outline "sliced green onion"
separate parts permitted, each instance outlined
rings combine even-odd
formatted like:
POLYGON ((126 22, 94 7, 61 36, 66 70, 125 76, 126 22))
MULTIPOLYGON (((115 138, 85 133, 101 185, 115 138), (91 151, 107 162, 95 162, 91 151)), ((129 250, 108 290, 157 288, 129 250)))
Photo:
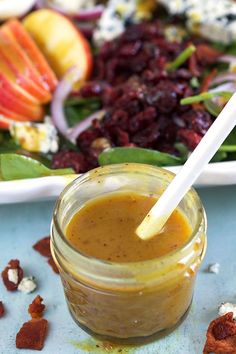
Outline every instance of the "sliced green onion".
POLYGON ((167 70, 175 70, 181 66, 196 50, 196 47, 192 44, 186 48, 179 54, 175 60, 169 63, 167 63, 167 70))
POLYGON ((236 152, 236 145, 221 145, 221 146, 218 151, 225 152, 236 152))
POLYGON ((232 97, 233 93, 228 91, 220 91, 218 92, 204 92, 198 95, 185 98, 180 100, 181 105, 186 105, 205 101, 211 99, 215 97, 222 97, 228 100, 232 97))
POLYGON ((212 116, 217 117, 220 113, 223 107, 218 106, 218 105, 211 100, 206 100, 204 103, 204 105, 207 110, 212 116))
POLYGON ((197 77, 192 77, 190 81, 190 85, 194 88, 198 88, 200 85, 200 83, 197 77))

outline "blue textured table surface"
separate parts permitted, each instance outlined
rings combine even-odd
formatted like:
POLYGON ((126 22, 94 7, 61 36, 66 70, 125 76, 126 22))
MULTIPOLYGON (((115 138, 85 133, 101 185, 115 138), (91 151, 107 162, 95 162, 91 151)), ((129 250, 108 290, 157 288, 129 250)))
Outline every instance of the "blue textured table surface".
MULTIPOLYGON (((26 295, 20 292, 8 293, 0 280, 0 298, 6 306, 6 314, 0 321, 0 354, 8 354, 23 353, 30 354, 36 352, 28 350, 15 350, 15 336, 21 325, 29 319, 27 311, 28 305, 38 292, 44 298, 47 308, 45 316, 49 321, 50 327, 43 354, 63 354, 86 353, 87 347, 83 343, 90 343, 90 348, 94 346, 90 354, 105 353, 110 350, 96 348, 96 342, 86 340, 90 337, 77 327, 71 318, 67 310, 59 277, 52 272, 45 259, 38 254, 32 249, 32 245, 39 239, 49 233, 49 229, 53 206, 53 202, 36 203, 0 206, 0 269, 2 270, 11 258, 19 258, 27 276, 32 274, 37 278, 38 288, 33 294, 26 295), (74 344, 78 342, 78 348, 74 344)), ((236 265, 236 186, 204 189, 199 191, 207 212, 208 220, 208 249, 205 259, 198 276, 193 304, 188 317, 177 330, 165 338, 143 347, 133 349, 132 354, 201 354, 204 343, 206 330, 209 323, 217 314, 217 307, 222 302, 227 301, 236 303, 236 287, 235 283, 236 265), (220 262, 220 273, 216 275, 205 272, 206 267, 211 263, 220 262)), ((128 353, 132 351, 123 348, 122 353, 128 353)), ((111 353, 117 353, 114 349, 111 353)))

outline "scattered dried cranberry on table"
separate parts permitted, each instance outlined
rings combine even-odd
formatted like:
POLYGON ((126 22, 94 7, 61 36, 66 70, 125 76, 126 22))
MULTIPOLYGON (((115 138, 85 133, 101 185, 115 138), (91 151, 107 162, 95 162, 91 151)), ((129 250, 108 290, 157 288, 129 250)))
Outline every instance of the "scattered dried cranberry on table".
MULTIPOLYGON (((175 155, 179 155, 174 145, 177 141, 184 143, 191 152, 195 148, 212 123, 213 118, 205 109, 203 105, 180 105, 180 99, 199 93, 200 88, 190 84, 193 77, 201 83, 204 79, 204 69, 209 69, 219 56, 219 52, 209 46, 204 40, 197 38, 187 38, 180 42, 170 42, 165 38, 163 22, 156 22, 148 22, 129 26, 123 34, 113 41, 104 43, 94 58, 94 69, 91 81, 84 84, 80 91, 81 96, 85 98, 99 96, 102 102, 102 107, 106 112, 104 117, 100 120, 94 120, 91 126, 80 134, 77 139, 77 145, 80 151, 61 151, 53 156, 53 168, 73 167, 76 172, 84 172, 98 166, 97 156, 108 146, 113 147, 119 146, 128 147, 135 146, 157 150, 175 155), (167 70, 167 64, 173 61, 190 43, 194 43, 196 50, 187 61, 175 70, 167 70)), ((204 87, 207 87, 209 80, 205 80, 204 87)))
POLYGON ((33 245, 33 249, 40 253, 41 255, 45 257, 49 257, 51 256, 50 245, 50 238, 51 237, 47 236, 41 239, 33 245))
POLYGON ((45 307, 45 305, 41 302, 43 302, 43 298, 39 295, 38 295, 29 306, 28 311, 32 318, 41 318, 43 314, 45 307))
POLYGON ((23 270, 20 266, 20 264, 19 260, 15 259, 17 260, 10 260, 8 264, 4 270, 2 272, 2 276, 3 282, 8 291, 16 291, 18 287, 19 284, 23 278, 23 270))
POLYGON ((42 302, 43 300, 39 294, 29 306, 28 311, 32 318, 32 319, 25 323, 23 325, 19 331, 16 336, 16 347, 19 349, 27 349, 40 350, 43 348, 47 333, 48 329, 48 320, 41 318, 44 310, 45 306, 42 302))
POLYGON ((236 323, 233 319, 233 314, 234 313, 230 312, 212 321, 209 326, 207 332, 206 336, 207 338, 203 352, 204 354, 208 354, 212 353, 217 354, 224 354, 228 353, 231 354, 236 354, 236 323))
POLYGON ((38 241, 37 243, 33 245, 33 249, 40 253, 43 256, 48 258, 48 263, 51 267, 54 272, 58 274, 59 272, 57 267, 52 257, 50 247, 50 236, 46 236, 38 241))
POLYGON ((20 330, 17 334, 16 339, 16 347, 19 349, 26 349, 39 350, 43 349, 45 339, 47 334, 48 328, 48 321, 45 319, 39 318, 41 319, 33 319, 23 324, 23 325, 20 330))
POLYGON ((0 301, 0 318, 3 317, 3 316, 5 312, 4 306, 2 301, 0 301))

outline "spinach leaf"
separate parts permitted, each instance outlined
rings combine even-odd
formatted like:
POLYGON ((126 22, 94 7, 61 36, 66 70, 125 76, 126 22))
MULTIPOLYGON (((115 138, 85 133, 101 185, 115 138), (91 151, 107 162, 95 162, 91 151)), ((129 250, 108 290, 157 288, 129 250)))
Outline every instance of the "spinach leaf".
POLYGON ((5 154, 0 154, 0 179, 5 181, 21 179, 28 178, 33 178, 47 176, 52 176, 70 174, 74 173, 73 169, 68 168, 66 169, 57 169, 53 170, 48 168, 44 165, 38 161, 26 156, 12 153, 7 153, 5 154))
POLYGON ((226 159, 227 157, 227 153, 222 151, 220 151, 218 150, 211 160, 211 162, 219 162, 226 159))
POLYGON ((188 157, 189 151, 186 145, 182 143, 179 142, 174 145, 176 150, 179 152, 179 158, 181 159, 182 163, 186 162, 186 161, 188 157))
POLYGON ((65 103, 65 107, 64 109, 67 120, 70 127, 73 126, 80 121, 84 119, 96 111, 101 108, 101 103, 100 99, 96 98, 92 98, 86 99, 78 97, 78 98, 74 97, 73 98, 69 98, 65 103))
POLYGON ((17 144, 15 142, 11 137, 9 133, 7 132, 0 132, 0 153, 15 152, 20 149, 20 146, 17 144))

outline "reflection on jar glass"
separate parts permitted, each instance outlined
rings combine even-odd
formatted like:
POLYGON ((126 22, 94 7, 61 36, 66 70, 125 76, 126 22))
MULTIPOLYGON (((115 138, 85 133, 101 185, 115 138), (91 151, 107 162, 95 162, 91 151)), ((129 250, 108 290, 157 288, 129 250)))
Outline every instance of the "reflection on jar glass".
POLYGON ((59 269, 68 306, 74 320, 84 329, 94 334, 110 340, 123 340, 131 342, 146 338, 155 334, 161 334, 174 328, 182 319, 191 305, 196 274, 204 256, 206 247, 206 219, 204 209, 196 192, 192 188, 187 194, 179 205, 179 209, 186 217, 193 231, 189 239, 181 248, 159 258, 137 262, 121 263, 104 261, 82 254, 69 243, 65 235, 67 227, 71 219, 85 203, 97 197, 116 192, 135 192, 144 195, 152 194, 159 197, 173 178, 173 174, 163 169, 139 164, 125 164, 121 165, 113 165, 97 169, 84 174, 69 185, 63 192, 57 201, 52 222, 51 239, 52 253, 59 269))

